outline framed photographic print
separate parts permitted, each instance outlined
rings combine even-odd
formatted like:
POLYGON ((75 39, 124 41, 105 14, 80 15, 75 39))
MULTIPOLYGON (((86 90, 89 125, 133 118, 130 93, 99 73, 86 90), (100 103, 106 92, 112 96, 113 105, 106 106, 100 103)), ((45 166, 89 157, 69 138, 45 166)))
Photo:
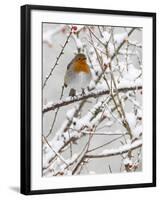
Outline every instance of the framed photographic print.
POLYGON ((100 190, 143 187, 151 187, 156 186, 156 13, 125 11, 103 10, 97 9, 25 5, 21 7, 21 194, 35 194, 100 190))

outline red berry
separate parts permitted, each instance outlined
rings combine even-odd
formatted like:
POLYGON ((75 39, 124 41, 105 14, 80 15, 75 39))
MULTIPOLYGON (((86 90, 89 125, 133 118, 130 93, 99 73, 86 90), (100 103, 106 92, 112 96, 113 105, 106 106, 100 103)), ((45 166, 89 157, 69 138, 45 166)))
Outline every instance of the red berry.
POLYGON ((77 26, 72 26, 72 30, 75 31, 77 30, 77 26))

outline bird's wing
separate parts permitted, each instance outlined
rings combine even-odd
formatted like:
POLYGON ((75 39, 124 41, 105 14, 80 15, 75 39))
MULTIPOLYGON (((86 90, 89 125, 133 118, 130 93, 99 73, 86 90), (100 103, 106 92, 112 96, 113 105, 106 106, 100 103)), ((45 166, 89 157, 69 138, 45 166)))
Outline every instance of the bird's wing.
POLYGON ((72 64, 74 59, 73 58, 67 66, 67 71, 69 69, 72 64))
POLYGON ((68 86, 67 81, 68 83, 67 79, 67 75, 66 77, 67 71, 64 77, 64 86, 67 87, 68 86))
POLYGON ((70 75, 72 74, 72 70, 71 72, 70 68, 73 63, 74 59, 73 58, 67 66, 67 68, 64 78, 64 84, 67 88, 68 83, 70 79, 70 75))

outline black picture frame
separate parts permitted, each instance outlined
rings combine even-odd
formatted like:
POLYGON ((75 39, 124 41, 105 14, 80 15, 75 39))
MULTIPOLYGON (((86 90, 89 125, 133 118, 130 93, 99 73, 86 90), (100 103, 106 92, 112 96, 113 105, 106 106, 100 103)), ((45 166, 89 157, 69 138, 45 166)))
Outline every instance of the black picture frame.
POLYGON ((21 7, 21 148, 21 171, 20 190, 22 194, 30 195, 37 194, 61 193, 68 192, 76 192, 87 191, 100 190, 123 189, 131 188, 150 187, 156 187, 156 13, 130 11, 110 10, 93 9, 85 8, 59 7, 52 6, 36 5, 25 5, 21 7), (152 154, 153 158, 152 165, 153 169, 152 176, 152 183, 130 184, 123 185, 103 186, 86 187, 72 188, 67 188, 43 190, 31 190, 31 129, 31 70, 31 50, 30 52, 31 46, 31 11, 34 10, 56 11, 73 12, 103 14, 119 15, 130 16, 134 16, 151 17, 153 21, 152 33, 153 33, 152 43, 153 51, 153 64, 152 62, 153 72, 152 76, 153 78, 153 89, 152 93, 153 107, 152 106, 153 112, 153 130, 152 134, 153 140, 153 150, 152 154))

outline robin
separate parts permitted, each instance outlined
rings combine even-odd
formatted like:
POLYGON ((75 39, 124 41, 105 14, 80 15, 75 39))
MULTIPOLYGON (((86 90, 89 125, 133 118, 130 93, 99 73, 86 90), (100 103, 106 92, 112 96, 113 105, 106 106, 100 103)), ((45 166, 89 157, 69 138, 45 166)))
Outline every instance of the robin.
POLYGON ((65 74, 64 81, 64 85, 65 87, 69 86, 71 89, 69 95, 70 96, 75 96, 76 94, 76 89, 78 92, 81 88, 83 94, 84 94, 84 90, 89 84, 92 78, 91 71, 89 66, 87 63, 87 59, 85 55, 81 53, 79 53, 73 58, 69 64, 68 64, 66 73, 65 74))

